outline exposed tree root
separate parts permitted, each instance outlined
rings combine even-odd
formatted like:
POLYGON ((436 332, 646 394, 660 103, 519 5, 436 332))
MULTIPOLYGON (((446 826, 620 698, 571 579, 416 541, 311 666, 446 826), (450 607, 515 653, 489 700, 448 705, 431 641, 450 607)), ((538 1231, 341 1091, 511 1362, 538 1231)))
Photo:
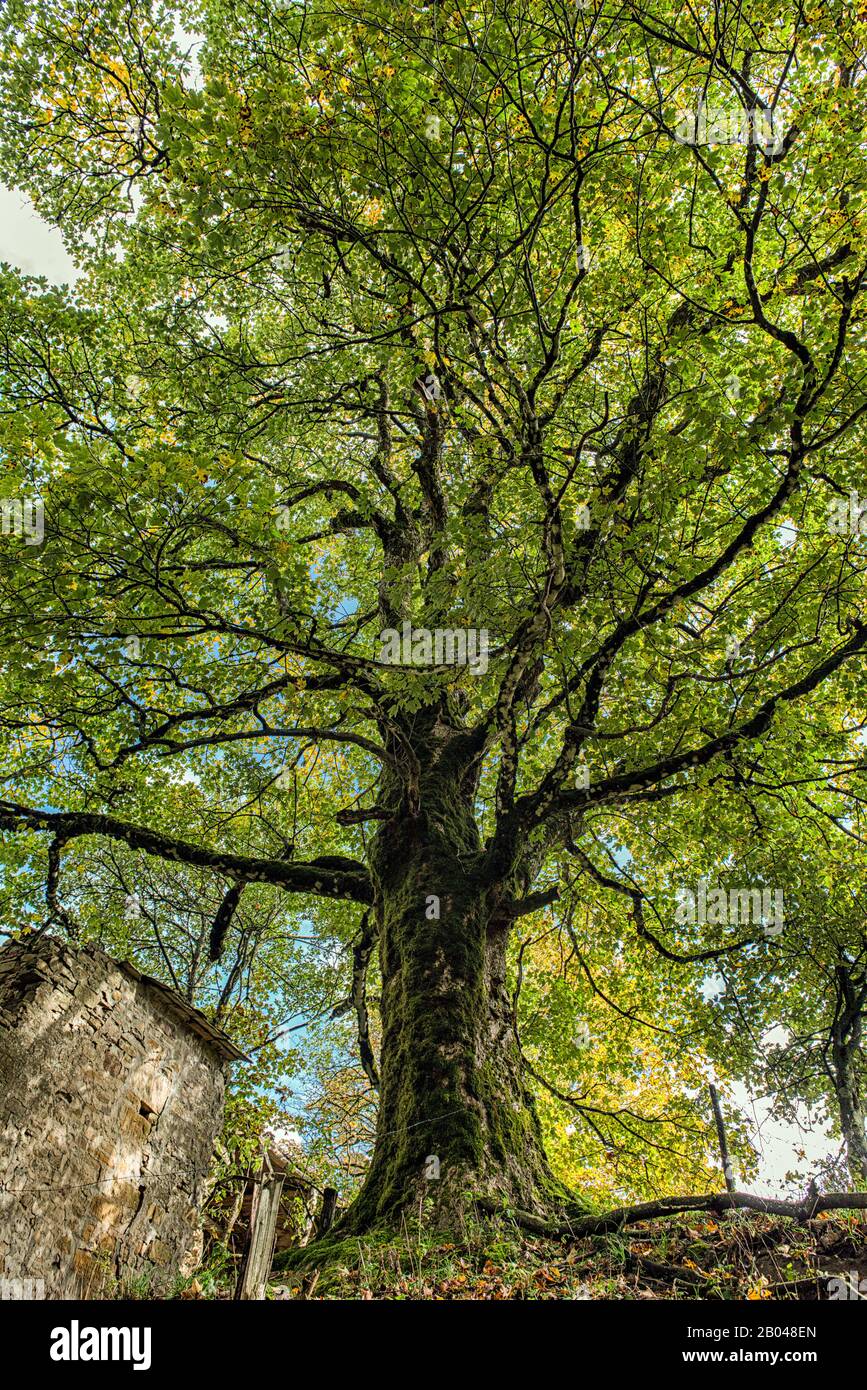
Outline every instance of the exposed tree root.
POLYGON ((669 1197, 631 1207, 619 1208, 602 1215, 577 1218, 564 1223, 548 1222, 530 1213, 515 1209, 504 1208, 489 1198, 477 1198, 477 1206, 484 1211, 508 1216, 520 1226, 541 1235, 570 1239, 608 1233, 639 1222, 689 1212, 708 1212, 719 1214, 735 1209, 743 1209, 805 1221, 824 1211, 844 1209, 867 1209, 867 1193, 845 1193, 809 1194, 799 1202, 765 1198, 742 1192, 724 1192, 705 1196, 669 1197))
POLYGON ((627 1254, 624 1259, 624 1268, 635 1272, 651 1280, 660 1281, 673 1288, 679 1283, 695 1288, 705 1288, 709 1281, 708 1276, 702 1272, 652 1260, 642 1255, 627 1254))

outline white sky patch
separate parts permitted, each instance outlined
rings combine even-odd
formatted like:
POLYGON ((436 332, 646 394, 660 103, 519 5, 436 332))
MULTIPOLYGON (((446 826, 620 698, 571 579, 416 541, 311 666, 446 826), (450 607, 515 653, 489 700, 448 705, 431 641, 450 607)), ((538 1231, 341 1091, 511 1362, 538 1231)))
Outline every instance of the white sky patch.
POLYGON ((746 1115, 750 1140, 760 1159, 756 1179, 737 1184, 760 1196, 791 1197, 792 1193, 786 1190, 786 1173, 796 1171, 804 1176, 804 1188, 813 1164, 837 1154, 840 1145, 810 1117, 806 1107, 800 1106, 795 1125, 768 1118, 772 1103, 766 1099, 755 1100, 741 1082, 730 1086, 730 1098, 746 1115), (796 1150, 804 1151, 804 1159, 796 1150))
POLYGON ((187 784, 201 786, 201 777, 190 768, 180 769, 176 767, 168 767, 158 775, 148 775, 144 778, 146 785, 152 786, 168 782, 176 786, 187 784))
POLYGON ((780 1024, 776 1024, 762 1035, 762 1043, 765 1048, 770 1047, 779 1047, 787 1045, 791 1037, 790 1030, 784 1025, 780 1024))
POLYGON ((201 777, 189 768, 185 768, 181 773, 172 768, 167 774, 167 779, 179 785, 186 784, 191 784, 197 786, 201 786, 201 777))
POLYGON ((180 23, 176 21, 173 33, 173 37, 181 52, 187 56, 186 71, 186 84, 195 89, 201 89, 203 85, 203 79, 196 51, 202 46, 204 39, 202 35, 190 32, 184 29, 180 23))
POLYGON ((726 986, 724 978, 717 973, 708 975, 702 982, 699 990, 705 1003, 720 997, 725 991, 726 986))
POLYGON ((265 1126, 264 1135, 273 1142, 277 1149, 290 1151, 294 1148, 303 1148, 303 1138, 296 1130, 277 1124, 265 1126))
POLYGON ((64 245, 59 231, 48 224, 38 213, 26 195, 0 184, 0 261, 7 261, 26 274, 42 276, 55 285, 75 283, 78 272, 64 245))

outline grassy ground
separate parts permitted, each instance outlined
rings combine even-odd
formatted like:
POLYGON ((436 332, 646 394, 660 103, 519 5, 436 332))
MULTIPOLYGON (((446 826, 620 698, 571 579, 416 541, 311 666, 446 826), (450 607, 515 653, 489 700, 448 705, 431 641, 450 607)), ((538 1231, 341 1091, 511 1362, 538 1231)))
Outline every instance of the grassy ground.
MULTIPOLYGON (((867 1221, 833 1214, 803 1223, 738 1212, 719 1218, 693 1216, 647 1223, 613 1235, 564 1242, 527 1236, 506 1221, 480 1224, 458 1244, 432 1240, 422 1231, 406 1231, 399 1241, 354 1240, 323 1248, 321 1261, 314 1246, 303 1252, 304 1269, 275 1271, 267 1296, 277 1299, 424 1300, 756 1299, 809 1301, 829 1298, 829 1280, 843 1279, 867 1290, 867 1221)), ((179 1295, 187 1298, 228 1297, 228 1286, 205 1269, 179 1295)))

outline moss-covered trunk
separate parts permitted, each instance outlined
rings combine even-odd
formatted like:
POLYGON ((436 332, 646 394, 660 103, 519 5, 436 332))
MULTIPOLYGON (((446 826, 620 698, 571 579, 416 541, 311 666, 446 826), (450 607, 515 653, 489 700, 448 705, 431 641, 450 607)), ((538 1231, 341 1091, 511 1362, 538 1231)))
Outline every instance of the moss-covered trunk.
POLYGON ((524 1084, 506 976, 506 952, 509 917, 502 888, 480 887, 476 874, 480 844, 473 814, 473 776, 441 750, 424 768, 412 807, 402 798, 400 811, 379 830, 371 858, 377 886, 377 912, 383 985, 380 1105, 376 1144, 366 1184, 341 1226, 349 1233, 400 1222, 401 1215, 424 1213, 427 1220, 445 1229, 458 1230, 475 1194, 503 1198, 528 1210, 550 1210, 552 1202, 567 1196, 547 1169, 535 1108, 524 1084))

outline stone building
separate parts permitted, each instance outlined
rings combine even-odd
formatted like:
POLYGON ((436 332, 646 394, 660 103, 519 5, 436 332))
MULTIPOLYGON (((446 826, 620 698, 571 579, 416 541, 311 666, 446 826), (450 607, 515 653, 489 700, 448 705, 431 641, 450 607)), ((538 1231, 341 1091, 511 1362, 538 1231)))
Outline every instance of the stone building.
POLYGON ((97 1297, 132 1287, 144 1295, 164 1293, 194 1256, 200 1236, 198 1214, 215 1137, 220 1126, 227 1062, 244 1057, 232 1042, 176 993, 127 962, 117 962, 95 946, 72 947, 48 935, 7 944, 0 952, 0 1281, 0 1293, 39 1287, 44 1298, 97 1297))

